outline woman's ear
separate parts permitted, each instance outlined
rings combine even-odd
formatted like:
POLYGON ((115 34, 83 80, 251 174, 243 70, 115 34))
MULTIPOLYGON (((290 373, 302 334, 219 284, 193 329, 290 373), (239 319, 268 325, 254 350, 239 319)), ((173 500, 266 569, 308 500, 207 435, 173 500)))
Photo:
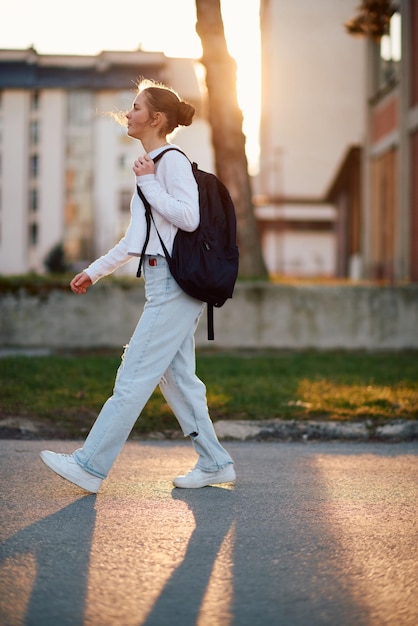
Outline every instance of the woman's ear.
POLYGON ((161 113, 159 112, 155 112, 157 113, 154 113, 153 121, 151 122, 151 126, 154 127, 160 126, 162 121, 163 121, 163 117, 161 113))

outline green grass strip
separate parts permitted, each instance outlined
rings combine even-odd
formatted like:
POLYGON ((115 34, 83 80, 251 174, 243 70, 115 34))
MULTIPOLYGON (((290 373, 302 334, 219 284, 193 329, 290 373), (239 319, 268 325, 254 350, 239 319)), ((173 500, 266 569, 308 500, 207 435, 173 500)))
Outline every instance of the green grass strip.
MULTIPOLYGON (((356 421, 366 419, 379 423, 394 419, 418 419, 418 356, 416 352, 389 353, 314 352, 230 353, 202 353, 197 355, 197 372, 206 385, 211 416, 214 421, 240 419, 263 420, 275 418, 305 420, 310 419, 356 421)), ((120 354, 105 352, 41 357, 11 356, 0 360, 0 419, 11 417, 23 417, 35 420, 67 437, 84 437, 89 430, 102 405, 112 392, 115 375, 120 362, 120 354)), ((134 436, 157 431, 180 430, 177 423, 157 388, 133 430, 134 436)))

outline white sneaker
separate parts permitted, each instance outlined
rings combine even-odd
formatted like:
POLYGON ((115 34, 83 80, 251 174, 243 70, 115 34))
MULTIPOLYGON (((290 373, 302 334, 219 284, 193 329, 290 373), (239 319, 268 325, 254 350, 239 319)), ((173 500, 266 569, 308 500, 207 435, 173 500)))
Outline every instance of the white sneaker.
POLYGON ((207 472, 203 471, 198 468, 194 468, 185 475, 178 476, 173 481, 174 485, 179 488, 187 488, 191 489, 229 482, 233 482, 236 478, 236 476, 233 464, 229 464, 214 472, 207 472))
POLYGON ((77 463, 72 455, 57 453, 45 450, 40 453, 41 460, 57 474, 80 487, 92 493, 97 493, 102 483, 102 479, 93 475, 85 470, 77 463))

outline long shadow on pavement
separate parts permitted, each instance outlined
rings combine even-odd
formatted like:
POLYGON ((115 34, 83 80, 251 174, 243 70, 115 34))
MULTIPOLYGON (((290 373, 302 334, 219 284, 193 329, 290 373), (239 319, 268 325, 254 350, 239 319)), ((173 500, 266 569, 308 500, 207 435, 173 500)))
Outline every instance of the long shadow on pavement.
POLYGON ((173 499, 184 501, 192 512, 195 519, 195 527, 188 543, 186 554, 181 564, 173 573, 155 603, 143 626, 160 626, 164 624, 178 624, 184 626, 196 625, 201 609, 203 598, 207 589, 213 568, 222 544, 229 532, 234 519, 235 511, 234 501, 236 496, 233 490, 215 487, 210 487, 203 489, 191 490, 173 489, 172 494, 173 499))
POLYGON ((89 495, 81 498, 57 512, 27 527, 13 535, 0 546, 0 562, 27 554, 31 555, 35 558, 36 573, 24 620, 24 626, 78 626, 84 624, 88 570, 96 513, 94 507, 97 496, 89 495))
POLYGON ((279 480, 267 481, 263 472, 258 476, 256 471, 247 479, 243 475, 235 490, 212 487, 199 490, 172 490, 172 497, 187 503, 194 516, 196 525, 190 538, 184 558, 165 585, 143 626, 160 626, 173 623, 183 626, 194 626, 205 616, 230 626, 274 626, 281 624, 294 626, 346 624, 360 626, 368 622, 367 612, 352 595, 344 570, 342 555, 323 513, 324 495, 320 477, 308 458, 285 461, 271 457, 270 476, 280 476, 279 480), (208 605, 207 595, 213 571, 224 541, 229 536, 230 540, 229 562, 220 573, 208 605))

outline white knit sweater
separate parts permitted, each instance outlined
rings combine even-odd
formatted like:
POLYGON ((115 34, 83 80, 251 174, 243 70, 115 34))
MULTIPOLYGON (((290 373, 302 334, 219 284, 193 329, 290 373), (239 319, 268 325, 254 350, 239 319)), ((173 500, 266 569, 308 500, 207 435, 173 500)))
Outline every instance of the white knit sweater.
MULTIPOLYGON (((154 174, 136 177, 136 182, 140 187, 151 206, 152 214, 160 235, 170 254, 177 229, 193 232, 199 225, 199 213, 198 190, 191 166, 187 159, 177 151, 165 154, 157 163, 154 174)), ((104 276, 108 275, 129 261, 132 256, 140 256, 145 239, 146 231, 145 211, 144 206, 135 189, 131 202, 131 220, 124 236, 114 248, 91 264, 85 271, 94 283, 104 276)), ((160 242, 153 223, 151 221, 151 231, 146 253, 154 255, 159 254, 164 255, 160 242)), ((148 154, 153 158, 167 146, 152 151, 148 154)))

